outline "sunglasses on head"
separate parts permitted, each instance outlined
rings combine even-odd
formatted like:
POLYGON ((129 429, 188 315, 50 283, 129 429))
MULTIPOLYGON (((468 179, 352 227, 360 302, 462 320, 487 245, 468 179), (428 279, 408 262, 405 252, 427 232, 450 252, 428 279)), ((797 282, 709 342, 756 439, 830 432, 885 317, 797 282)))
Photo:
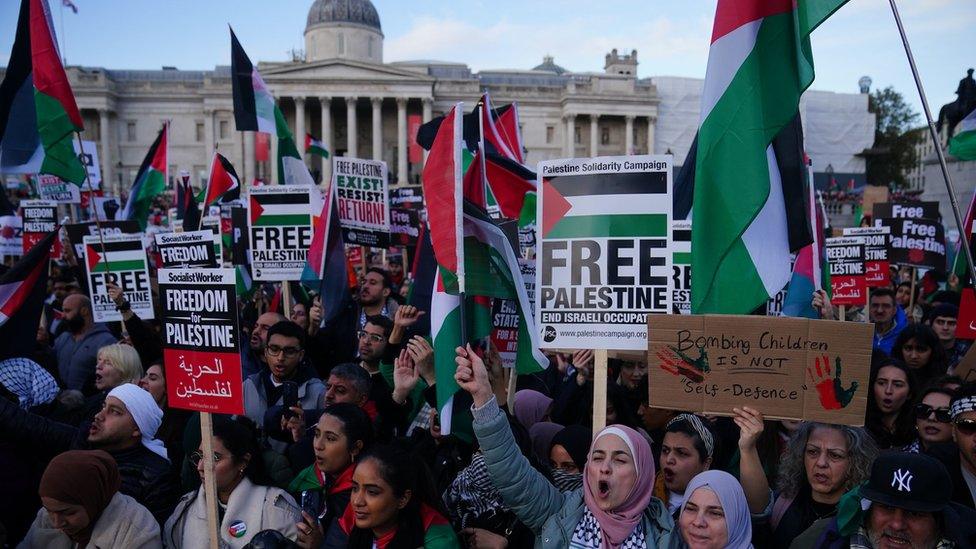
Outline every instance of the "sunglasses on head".
POLYGON ((965 435, 971 435, 976 434, 976 419, 958 419, 953 423, 959 432, 965 435))
POLYGON ((934 408, 927 404, 921 403, 915 406, 914 411, 916 419, 929 419, 934 411, 935 421, 942 423, 951 423, 951 417, 948 409, 934 408))

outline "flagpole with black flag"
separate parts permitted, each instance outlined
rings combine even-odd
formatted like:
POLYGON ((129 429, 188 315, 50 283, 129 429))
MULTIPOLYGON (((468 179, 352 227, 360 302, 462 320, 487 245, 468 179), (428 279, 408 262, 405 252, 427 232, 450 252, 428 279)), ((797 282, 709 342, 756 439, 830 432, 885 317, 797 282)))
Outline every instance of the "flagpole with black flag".
MULTIPOLYGON (((932 116, 914 58, 895 0, 889 0, 890 5, 906 54, 920 98, 934 148, 937 155, 953 213, 961 239, 968 244, 969 228, 965 228, 960 212, 956 195, 951 179, 944 152, 941 145, 938 132, 932 116)), ((970 273, 976 273, 972 251, 968 245, 962 245, 970 273)), ((969 281, 976 289, 976 274, 969 281)))

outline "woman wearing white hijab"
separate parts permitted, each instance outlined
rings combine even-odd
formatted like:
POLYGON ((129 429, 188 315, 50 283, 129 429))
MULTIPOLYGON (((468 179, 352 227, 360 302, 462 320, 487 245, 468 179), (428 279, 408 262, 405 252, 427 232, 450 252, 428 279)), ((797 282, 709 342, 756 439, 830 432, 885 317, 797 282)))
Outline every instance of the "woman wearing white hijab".
POLYGON ((752 549, 752 527, 749 509, 742 487, 737 479, 724 471, 710 470, 698 474, 690 481, 686 490, 687 498, 682 506, 678 522, 682 538, 690 549, 752 549))

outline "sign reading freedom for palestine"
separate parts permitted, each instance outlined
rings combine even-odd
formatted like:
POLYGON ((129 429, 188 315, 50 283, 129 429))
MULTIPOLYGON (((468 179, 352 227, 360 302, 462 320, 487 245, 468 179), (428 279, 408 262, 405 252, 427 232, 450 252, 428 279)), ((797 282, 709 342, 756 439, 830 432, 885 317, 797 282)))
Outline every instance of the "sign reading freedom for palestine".
POLYGON ((386 162, 351 158, 336 158, 333 165, 333 183, 336 187, 337 205, 344 241, 348 243, 376 247, 386 247, 390 245, 391 220, 390 215, 388 177, 388 171, 386 162))
POLYGON ((837 237, 825 239, 825 252, 828 262, 831 279, 831 301, 834 305, 853 306, 865 305, 867 301, 867 287, 865 277, 865 245, 862 237, 837 237))
POLYGON ((155 239, 159 252, 163 268, 218 268, 217 247, 211 229, 179 233, 156 233, 155 239))
POLYGON ((312 240, 312 193, 320 192, 316 187, 288 185, 251 187, 249 199, 249 226, 251 265, 254 281, 276 281, 299 280, 304 268, 308 249, 312 240))
POLYGON ((159 294, 161 301, 168 406, 211 413, 243 414, 243 394, 238 319, 236 302, 234 269, 197 269, 159 269, 159 294))
POLYGON ((768 419, 791 419, 860 426, 864 424, 873 333, 873 324, 783 317, 765 317, 730 315, 649 315, 648 320, 648 341, 649 405, 653 407, 686 410, 715 415, 731 415, 733 407, 749 406, 759 410, 768 419))
POLYGON ((667 313, 671 311, 672 293, 668 283, 672 279, 671 219, 672 156, 658 155, 553 160, 540 162, 537 168, 543 182, 537 205, 538 229, 536 283, 536 322, 542 332, 543 346, 549 348, 631 350, 644 350, 648 313, 667 313))

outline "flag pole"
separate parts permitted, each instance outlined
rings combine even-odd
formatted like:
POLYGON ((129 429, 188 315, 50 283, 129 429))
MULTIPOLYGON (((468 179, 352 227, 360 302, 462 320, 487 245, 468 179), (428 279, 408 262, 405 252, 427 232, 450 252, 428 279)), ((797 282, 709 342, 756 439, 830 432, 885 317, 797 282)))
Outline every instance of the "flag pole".
POLYGON ((458 102, 455 107, 454 116, 453 148, 455 225, 458 290, 460 300, 459 304, 461 345, 466 346, 468 342, 466 307, 465 282, 464 244, 463 215, 463 183, 461 143, 463 139, 463 102, 458 102))
MULTIPOLYGON (((952 209, 960 235, 965 239, 968 232, 963 230, 963 222, 958 205, 955 191, 953 186, 940 140, 927 100, 914 58, 895 0, 889 0, 890 5, 907 57, 926 118, 932 142, 939 161, 941 170, 946 186, 952 209)), ((976 273, 973 256, 970 247, 966 245, 961 247, 965 250, 966 261, 970 273, 976 273)), ((976 289, 976 274, 971 278, 976 289)))
MULTIPOLYGON (((94 202, 94 190, 90 181, 90 176, 86 165, 85 168, 85 181, 88 185, 91 201, 92 210, 98 231, 99 240, 101 248, 102 255, 106 256, 106 252, 102 228, 98 214, 98 209, 94 202)), ((80 153, 81 155, 85 155, 84 147, 80 132, 75 131, 80 153)), ((110 262, 108 262, 106 257, 105 268, 110 282, 113 278, 110 266, 110 262)))

